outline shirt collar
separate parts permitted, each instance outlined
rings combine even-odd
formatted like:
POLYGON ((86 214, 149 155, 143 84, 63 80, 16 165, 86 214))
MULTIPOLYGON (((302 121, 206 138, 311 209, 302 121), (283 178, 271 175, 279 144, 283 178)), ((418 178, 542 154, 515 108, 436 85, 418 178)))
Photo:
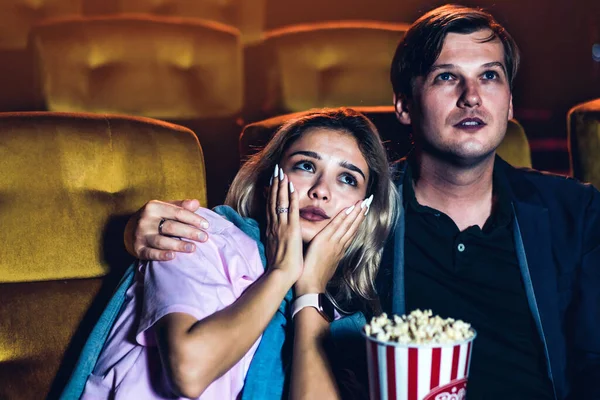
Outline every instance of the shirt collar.
MULTIPOLYGON (((486 222, 482 230, 487 231, 494 228, 507 226, 512 220, 512 209, 510 197, 508 196, 509 191, 507 187, 508 183, 504 172, 501 168, 497 168, 497 164, 495 161, 493 173, 493 195, 496 200, 494 208, 490 217, 486 222)), ((413 177, 412 160, 408 157, 403 179, 402 189, 404 208, 415 212, 439 215, 441 212, 430 207, 419 204, 416 198, 413 186, 413 177)))

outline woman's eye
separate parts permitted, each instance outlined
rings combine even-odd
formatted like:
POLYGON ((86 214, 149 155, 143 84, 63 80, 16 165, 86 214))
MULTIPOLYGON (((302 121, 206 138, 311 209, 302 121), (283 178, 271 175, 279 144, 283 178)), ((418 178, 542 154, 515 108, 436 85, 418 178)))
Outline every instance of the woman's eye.
POLYGON ((344 175, 341 177, 341 181, 345 184, 347 184, 352 186, 356 186, 357 184, 357 180, 351 175, 344 175))
POLYGON ((315 171, 314 170, 314 166, 309 162, 301 162, 297 164, 296 163, 296 168, 306 171, 311 172, 315 171))

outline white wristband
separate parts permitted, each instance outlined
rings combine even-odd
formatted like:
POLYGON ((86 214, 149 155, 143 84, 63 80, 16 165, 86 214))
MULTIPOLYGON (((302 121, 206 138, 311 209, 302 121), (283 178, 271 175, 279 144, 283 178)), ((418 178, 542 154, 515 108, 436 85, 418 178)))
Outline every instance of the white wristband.
POLYGON ((292 306, 292 320, 298 312, 304 308, 309 307, 313 307, 329 322, 333 321, 335 318, 334 306, 329 299, 324 293, 309 293, 311 294, 306 294, 299 297, 295 300, 292 306))
POLYGON ((318 310, 320 309, 319 304, 319 293, 309 293, 311 294, 306 294, 299 297, 293 302, 292 309, 292 320, 296 314, 302 309, 308 307, 313 307, 318 310))

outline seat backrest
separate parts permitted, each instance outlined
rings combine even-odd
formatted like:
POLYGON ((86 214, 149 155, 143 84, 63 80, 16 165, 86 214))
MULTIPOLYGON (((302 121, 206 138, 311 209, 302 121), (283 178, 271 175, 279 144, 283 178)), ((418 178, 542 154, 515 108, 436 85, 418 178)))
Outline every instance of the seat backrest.
MULTIPOLYGON (((392 161, 402 158, 409 152, 412 147, 410 136, 410 129, 397 120, 393 106, 384 106, 380 107, 352 107, 356 110, 366 115, 374 124, 377 128, 388 153, 388 158, 392 161)), ((304 111, 275 117, 247 125, 243 130, 239 138, 240 153, 242 160, 246 159, 264 146, 280 126, 290 119, 300 117, 309 111, 304 111)), ((498 150, 498 154, 513 166, 520 167, 531 167, 531 159, 529 145, 522 126, 515 120, 509 120, 506 135, 498 150)))
POLYGON ((165 16, 199 18, 218 22, 233 26, 239 29, 243 43, 259 41, 264 29, 266 6, 266 0, 170 0, 113 0, 109 1, 83 0, 84 6, 84 14, 89 15, 133 13, 141 13, 165 16))
POLYGON ((238 114, 243 104, 243 77, 242 50, 239 30, 214 22, 194 19, 133 15, 119 16, 58 19, 36 26, 32 31, 31 44, 39 70, 38 76, 42 94, 50 111, 110 113, 135 115, 174 120, 210 117, 227 117, 238 114))
POLYGON ((514 167, 521 167, 532 168, 531 152, 529 142, 522 126, 517 120, 513 119, 508 121, 505 137, 497 150, 498 155, 514 167))
POLYGON ((298 24, 338 20, 367 20, 391 22, 396 22, 400 21, 411 22, 417 19, 424 11, 424 3, 420 0, 386 1, 342 0, 304 0, 300 1, 268 1, 267 6, 267 29, 271 29, 298 24))
POLYGON ((32 26, 46 19, 50 18, 66 16, 82 15, 82 0, 46 0, 42 1, 20 0, 2 0, 0 3, 0 49, 5 50, 22 50, 26 48, 29 33, 32 26))
POLYGON ((389 66, 397 45, 408 28, 407 24, 399 24, 363 21, 337 21, 291 26, 265 33, 264 45, 269 58, 261 64, 268 70, 267 82, 266 107, 279 112, 296 112, 312 108, 347 106, 378 106, 390 104, 392 97, 389 81, 389 66))
POLYGON ((600 98, 594 100, 580 104, 571 108, 567 116, 569 152, 571 171, 572 176, 584 182, 592 183, 596 188, 600 188, 600 98))
POLYGON ((47 113, 4 113, 0 118, 0 277, 0 398, 45 398, 61 364, 65 375, 69 375, 64 366, 76 360, 76 347, 73 343, 74 333, 85 331, 94 323, 97 313, 89 310, 101 288, 109 295, 108 277, 117 277, 131 261, 123 247, 123 228, 128 217, 151 198, 174 199, 196 197, 206 204, 205 174, 202 150, 194 133, 183 127, 143 118, 81 114, 47 113), (73 352, 65 356, 68 345, 73 352))

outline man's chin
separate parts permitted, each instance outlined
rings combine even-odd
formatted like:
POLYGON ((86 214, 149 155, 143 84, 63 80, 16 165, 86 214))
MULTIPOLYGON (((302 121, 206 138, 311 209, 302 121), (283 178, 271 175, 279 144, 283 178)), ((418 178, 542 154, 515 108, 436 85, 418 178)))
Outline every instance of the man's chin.
POLYGON ((441 161, 460 167, 473 167, 483 163, 494 157, 495 153, 495 149, 476 148, 471 146, 467 147, 440 150, 436 149, 431 149, 430 154, 441 161))
POLYGON ((486 162, 491 158, 495 157, 495 149, 490 151, 467 152, 455 154, 453 158, 454 162, 457 166, 466 167, 474 167, 482 164, 486 162))

